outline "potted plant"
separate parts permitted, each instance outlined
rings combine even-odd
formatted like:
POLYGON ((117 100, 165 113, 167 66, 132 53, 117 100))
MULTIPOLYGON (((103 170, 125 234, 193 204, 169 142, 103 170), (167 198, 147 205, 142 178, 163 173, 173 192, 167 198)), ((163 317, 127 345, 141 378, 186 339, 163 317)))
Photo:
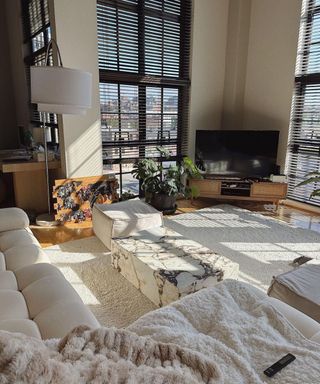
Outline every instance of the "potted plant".
MULTIPOLYGON (((202 177, 199 170, 189 157, 184 157, 182 162, 177 165, 170 165, 168 169, 164 169, 161 160, 159 163, 152 159, 144 159, 140 160, 135 164, 132 172, 133 176, 141 182, 141 188, 145 194, 146 201, 159 210, 165 212, 174 212, 176 208, 176 200, 179 195, 187 197, 193 196, 197 193, 186 185, 186 179, 189 177, 198 178, 202 177)), ((159 147, 158 150, 160 154, 160 158, 169 159, 170 153, 166 150, 159 147)))

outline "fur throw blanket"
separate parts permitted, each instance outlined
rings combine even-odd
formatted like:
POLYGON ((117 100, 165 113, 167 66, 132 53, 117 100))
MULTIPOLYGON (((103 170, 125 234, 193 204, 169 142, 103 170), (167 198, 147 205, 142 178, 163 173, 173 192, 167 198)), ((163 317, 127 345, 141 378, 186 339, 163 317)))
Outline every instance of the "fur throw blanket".
POLYGON ((84 325, 76 328, 64 338, 59 341, 54 340, 45 342, 22 335, 5 332, 0 332, 0 384, 18 383, 43 384, 48 383, 67 384, 90 383, 100 384, 105 383, 111 384, 116 383, 180 384, 185 383, 195 384, 200 383, 221 383, 222 378, 218 367, 213 361, 197 352, 172 344, 156 342, 150 338, 142 337, 125 330, 102 328, 91 330, 84 325))
POLYGON ((19 383, 45 384, 50 383, 95 383, 125 383, 180 384, 211 383, 262 384, 268 382, 268 378, 263 374, 263 370, 289 352, 296 356, 296 360, 273 378, 271 382, 284 384, 314 384, 319 382, 320 374, 320 345, 306 339, 279 313, 270 304, 266 296, 256 289, 245 284, 233 281, 225 281, 214 288, 202 290, 171 305, 149 313, 138 320, 127 329, 101 328, 92 331, 86 327, 78 327, 61 340, 49 340, 45 342, 19 334, 0 332, 0 384, 19 383))

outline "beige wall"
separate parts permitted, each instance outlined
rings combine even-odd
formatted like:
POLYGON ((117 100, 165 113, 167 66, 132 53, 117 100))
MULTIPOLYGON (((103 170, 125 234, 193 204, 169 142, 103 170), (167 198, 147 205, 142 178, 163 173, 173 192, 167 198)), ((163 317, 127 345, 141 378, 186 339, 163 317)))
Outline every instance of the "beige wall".
POLYGON ((228 32, 226 52, 226 65, 225 72, 224 93, 222 117, 222 129, 241 129, 243 121, 243 106, 246 83, 247 61, 250 26, 251 4, 251 0, 232 0, 229 4, 228 27, 228 32))
POLYGON ((7 28, 7 24, 5 3, 1 3, 0 8, 0 86, 0 149, 5 149, 16 148, 18 144, 18 134, 15 107, 12 76, 10 56, 9 39, 7 28))
POLYGON ((225 67, 228 13, 229 0, 193 0, 193 7, 192 46, 191 71, 191 84, 190 117, 189 150, 190 156, 194 155, 195 130, 199 129, 220 129, 221 125, 221 118, 223 102, 225 67))
POLYGON ((92 101, 92 108, 88 110, 86 116, 68 115, 62 116, 62 120, 60 138, 62 146, 61 151, 64 156, 62 157, 66 177, 81 177, 102 174, 102 150, 100 122, 99 81, 98 65, 97 42, 96 0, 52 0, 50 4, 53 9, 52 29, 60 48, 64 67, 77 68, 90 72, 93 76, 92 101))
POLYGON ((296 58, 301 6, 301 0, 252 0, 250 30, 247 63, 246 84, 244 97, 243 124, 244 129, 280 130, 280 138, 278 156, 278 162, 284 171, 289 126, 290 112, 294 80, 294 70, 296 58))

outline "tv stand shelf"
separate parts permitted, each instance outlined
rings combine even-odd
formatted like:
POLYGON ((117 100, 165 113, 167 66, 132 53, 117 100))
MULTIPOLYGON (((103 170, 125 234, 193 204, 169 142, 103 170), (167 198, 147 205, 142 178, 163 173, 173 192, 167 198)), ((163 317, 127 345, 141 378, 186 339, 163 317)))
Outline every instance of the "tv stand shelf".
POLYGON ((260 201, 268 201, 278 205, 279 201, 286 198, 287 190, 287 184, 285 183, 268 182, 262 181, 260 182, 247 180, 213 179, 191 179, 188 186, 197 188, 198 196, 201 197, 205 197, 218 199, 235 200, 260 201))

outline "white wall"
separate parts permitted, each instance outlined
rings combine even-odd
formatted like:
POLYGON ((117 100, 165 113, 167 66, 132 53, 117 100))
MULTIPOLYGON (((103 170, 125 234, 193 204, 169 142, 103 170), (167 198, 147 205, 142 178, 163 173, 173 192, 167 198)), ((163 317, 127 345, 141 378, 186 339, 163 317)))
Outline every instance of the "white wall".
POLYGON ((199 129, 221 129, 221 118, 223 102, 226 48, 228 19, 228 12, 229 0, 193 0, 193 9, 192 42, 191 73, 190 123, 189 142, 189 152, 192 157, 194 154, 195 130, 199 129))
POLYGON ((294 71, 296 58, 301 6, 301 0, 252 0, 250 28, 247 63, 246 83, 244 99, 243 124, 244 129, 280 130, 280 138, 278 156, 278 162, 284 171, 289 125, 291 104, 294 81, 294 71))
POLYGON ((98 175, 102 175, 102 147, 100 125, 99 78, 98 65, 97 36, 96 0, 51 0, 50 6, 53 11, 52 29, 58 43, 61 52, 63 63, 65 67, 76 68, 91 72, 93 76, 92 101, 92 107, 85 116, 65 115, 62 118, 60 137, 62 146, 62 160, 66 177, 80 177, 98 175))

